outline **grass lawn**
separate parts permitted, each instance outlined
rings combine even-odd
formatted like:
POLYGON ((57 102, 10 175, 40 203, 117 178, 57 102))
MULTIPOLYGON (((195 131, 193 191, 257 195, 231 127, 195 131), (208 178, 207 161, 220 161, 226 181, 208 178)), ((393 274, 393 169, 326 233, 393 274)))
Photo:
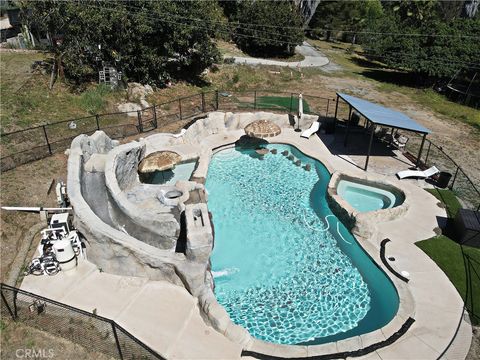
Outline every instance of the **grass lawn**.
POLYGON ((463 246, 463 252, 478 263, 472 262, 472 275, 470 287, 470 293, 466 299, 467 284, 463 257, 460 245, 447 237, 442 235, 418 242, 415 244, 424 251, 445 273, 457 289, 459 293, 466 302, 469 312, 473 315, 472 318, 475 324, 480 324, 480 278, 475 275, 473 268, 475 269, 479 277, 480 275, 480 249, 466 246, 463 246))
MULTIPOLYGON (((288 111, 297 112, 299 103, 298 98, 293 98, 293 99, 289 96, 285 97, 279 96, 260 96, 256 98, 257 109, 284 109, 288 111)), ((302 99, 304 113, 310 113, 310 107, 308 103, 305 99, 302 99)), ((247 102, 249 103, 241 103, 241 107, 251 108, 255 107, 253 103, 247 102)))
POLYGON ((16 53, 2 52, 0 56, 0 70, 1 108, 0 121, 2 125, 2 132, 8 132, 40 124, 70 119, 107 111, 112 104, 124 94, 110 91, 108 87, 92 84, 85 91, 79 93, 60 81, 56 82, 52 90, 48 89, 50 78, 49 74, 32 73, 31 66, 34 61, 45 60, 47 55, 35 52, 16 53))
MULTIPOLYGON (((478 275, 471 271, 471 282, 469 288, 470 294, 466 295, 467 284, 462 247, 456 242, 443 234, 429 239, 417 242, 416 245, 424 251, 445 273, 457 289, 459 293, 466 302, 469 312, 474 315, 472 319, 476 324, 480 324, 480 249, 468 246, 463 246, 463 252, 472 259, 472 267, 478 275)), ((455 195, 451 190, 443 189, 425 189, 438 199, 445 205, 448 217, 452 220, 456 215, 458 210, 462 207, 455 195)), ((444 231, 451 227, 451 223, 444 231)), ((455 233, 450 230, 449 233, 455 233)), ((448 235, 453 237, 455 235, 448 235)))
POLYGON ((440 189, 434 188, 436 189, 424 189, 433 195, 443 203, 446 207, 447 213, 449 218, 455 218, 458 211, 462 206, 455 195, 453 191, 446 189, 440 189))

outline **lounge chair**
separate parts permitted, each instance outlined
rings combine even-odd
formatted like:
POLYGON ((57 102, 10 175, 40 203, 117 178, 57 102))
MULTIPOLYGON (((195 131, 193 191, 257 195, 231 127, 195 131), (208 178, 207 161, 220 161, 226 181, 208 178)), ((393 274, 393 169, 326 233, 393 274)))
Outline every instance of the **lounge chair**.
POLYGON ((316 122, 313 122, 310 128, 304 131, 301 135, 301 137, 308 138, 319 130, 320 126, 320 124, 318 121, 314 121, 316 122))
POLYGON ((407 170, 401 171, 396 174, 399 179, 410 178, 410 177, 423 178, 428 178, 440 172, 435 166, 433 166, 428 169, 424 171, 414 170, 407 170))

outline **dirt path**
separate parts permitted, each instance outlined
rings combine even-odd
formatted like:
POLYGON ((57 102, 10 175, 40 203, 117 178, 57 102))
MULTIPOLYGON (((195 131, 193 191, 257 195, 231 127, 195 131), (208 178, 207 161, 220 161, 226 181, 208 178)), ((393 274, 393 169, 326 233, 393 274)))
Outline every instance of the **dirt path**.
POLYGON ((305 57, 302 61, 291 62, 258 58, 233 56, 234 62, 240 64, 253 65, 265 65, 285 67, 296 68, 316 67, 320 67, 328 64, 329 62, 328 58, 310 45, 306 41, 300 46, 296 46, 295 51, 305 57))

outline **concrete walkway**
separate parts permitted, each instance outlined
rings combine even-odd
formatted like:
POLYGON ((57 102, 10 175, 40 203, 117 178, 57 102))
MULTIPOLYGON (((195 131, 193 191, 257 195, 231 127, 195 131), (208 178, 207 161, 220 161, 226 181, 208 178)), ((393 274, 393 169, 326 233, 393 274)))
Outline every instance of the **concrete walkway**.
POLYGON ((183 288, 164 281, 150 281, 144 278, 118 276, 99 271, 96 266, 87 261, 80 261, 77 269, 69 273, 61 272, 55 276, 26 276, 22 282, 21 289, 91 312, 95 310, 98 315, 112 319, 151 348, 167 359, 240 359, 241 346, 232 342, 205 323, 200 314, 196 299, 183 288))
POLYGON ((302 45, 295 48, 295 52, 304 56, 304 60, 295 62, 290 62, 249 57, 233 57, 233 58, 237 64, 255 65, 265 65, 286 67, 295 68, 316 67, 320 67, 328 64, 329 62, 328 58, 314 48, 305 41, 302 45))

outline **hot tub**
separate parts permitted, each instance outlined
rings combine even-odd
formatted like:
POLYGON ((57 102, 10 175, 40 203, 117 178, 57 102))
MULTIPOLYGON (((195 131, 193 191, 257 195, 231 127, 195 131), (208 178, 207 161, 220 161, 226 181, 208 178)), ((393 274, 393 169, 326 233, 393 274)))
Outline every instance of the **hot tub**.
POLYGON ((375 184, 369 185, 363 183, 342 179, 338 182, 337 189, 337 193, 345 200, 356 210, 360 212, 365 212, 391 208, 399 205, 403 202, 404 198, 401 193, 396 193, 395 191, 382 188, 374 185, 375 184))

